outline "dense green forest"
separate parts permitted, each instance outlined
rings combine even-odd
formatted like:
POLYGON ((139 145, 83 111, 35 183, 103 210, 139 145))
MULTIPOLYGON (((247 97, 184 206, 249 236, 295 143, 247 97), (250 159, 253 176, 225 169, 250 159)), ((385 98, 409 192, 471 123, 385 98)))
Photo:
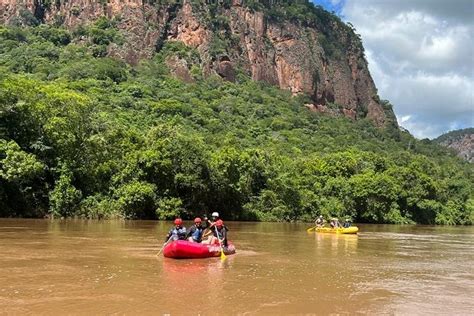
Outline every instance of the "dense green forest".
POLYGON ((474 223, 474 210, 472 165, 463 162, 450 152, 426 140, 418 140, 393 126, 378 130, 365 118, 354 122, 345 118, 334 118, 311 112, 304 107, 306 96, 293 97, 287 92, 252 80, 241 71, 235 83, 226 82, 217 76, 203 77, 198 65, 190 69, 195 83, 185 83, 171 76, 164 61, 172 53, 191 60, 198 54, 181 44, 167 42, 152 60, 143 60, 136 68, 105 56, 107 44, 123 40, 111 21, 100 19, 95 24, 70 32, 64 29, 43 25, 24 28, 0 27, 0 217, 39 217, 43 216, 101 218, 150 218, 168 219, 178 215, 187 218, 213 211, 220 211, 225 219, 277 221, 310 220, 320 214, 327 216, 350 216, 356 222, 391 223, 470 224, 474 223))

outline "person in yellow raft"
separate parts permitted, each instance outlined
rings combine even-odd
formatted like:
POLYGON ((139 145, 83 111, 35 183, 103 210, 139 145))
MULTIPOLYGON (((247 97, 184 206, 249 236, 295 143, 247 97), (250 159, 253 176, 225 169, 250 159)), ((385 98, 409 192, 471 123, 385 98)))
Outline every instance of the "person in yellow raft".
POLYGON ((338 228, 348 228, 352 226, 352 222, 351 222, 350 218, 345 218, 344 222, 341 224, 337 218, 333 218, 330 220, 330 224, 331 228, 337 229, 338 228))
POLYGON ((323 227, 325 223, 325 221, 322 215, 321 215, 316 219, 315 224, 317 228, 319 228, 323 227))
POLYGON ((333 217, 332 219, 331 217, 330 224, 331 228, 335 229, 340 228, 342 228, 342 226, 337 218, 333 217))
POLYGON ((348 228, 352 226, 352 222, 350 218, 346 218, 344 222, 343 221, 343 226, 344 228, 348 228))

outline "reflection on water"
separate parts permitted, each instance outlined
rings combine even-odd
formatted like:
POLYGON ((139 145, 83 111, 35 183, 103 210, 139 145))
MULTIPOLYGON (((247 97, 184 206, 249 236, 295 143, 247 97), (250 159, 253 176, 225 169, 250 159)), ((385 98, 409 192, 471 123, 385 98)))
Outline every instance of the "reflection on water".
MULTIPOLYGON (((341 234, 319 233, 309 233, 313 235, 317 242, 317 247, 315 248, 325 252, 330 247, 332 255, 345 255, 353 253, 357 251, 359 236, 355 234, 341 234)), ((326 254, 321 254, 322 255, 328 255, 326 254)))
POLYGON ((224 261, 219 260, 215 260, 215 258, 198 260, 186 260, 162 259, 162 272, 163 280, 166 284, 171 285, 172 288, 179 288, 182 283, 184 286, 195 287, 193 286, 202 287, 201 283, 205 282, 216 287, 223 283, 225 269, 231 268, 233 259, 231 257, 224 261), (188 281, 183 284, 183 280, 188 281))
POLYGON ((473 314, 474 275, 472 265, 474 258, 474 227, 445 227, 362 225, 359 235, 352 235, 307 233, 304 224, 262 223, 229 223, 229 234, 237 248, 237 254, 230 256, 223 262, 218 258, 190 260, 176 260, 155 256, 171 224, 162 222, 126 221, 90 221, 0 220, 0 313, 37 314, 62 314, 66 311, 73 314, 133 314, 220 315, 343 314, 365 313, 372 314, 473 314))

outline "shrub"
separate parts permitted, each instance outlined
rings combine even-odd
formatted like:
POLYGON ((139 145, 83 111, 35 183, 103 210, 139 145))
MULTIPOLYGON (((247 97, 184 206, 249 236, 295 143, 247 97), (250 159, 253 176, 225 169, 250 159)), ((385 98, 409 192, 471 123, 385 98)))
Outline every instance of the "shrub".
POLYGON ((49 196, 50 204, 50 212, 52 216, 64 217, 73 216, 75 213, 81 200, 82 195, 81 191, 77 189, 72 183, 72 174, 65 169, 63 169, 59 178, 55 183, 54 189, 50 192, 49 196))
POLYGON ((162 220, 166 220, 173 219, 177 217, 182 217, 184 212, 182 200, 178 198, 170 197, 163 197, 158 202, 158 206, 155 212, 158 219, 162 220))
POLYGON ((156 186, 147 182, 139 181, 133 181, 120 186, 115 192, 115 196, 118 202, 118 206, 125 218, 133 219, 136 218, 153 218, 154 216, 156 193, 155 195, 156 186))

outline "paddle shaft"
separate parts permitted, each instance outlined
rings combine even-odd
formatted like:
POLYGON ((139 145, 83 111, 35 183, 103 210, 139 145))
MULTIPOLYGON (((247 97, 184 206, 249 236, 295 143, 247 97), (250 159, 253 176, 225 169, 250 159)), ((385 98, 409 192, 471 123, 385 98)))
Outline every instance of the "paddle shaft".
MULTIPOLYGON (((225 260, 226 257, 225 256, 223 246, 221 240, 220 240, 218 231, 216 226, 213 228, 215 228, 216 236, 218 240, 221 250, 221 260, 225 260)), ((224 228, 223 228, 221 229, 226 229, 224 228)))
POLYGON ((203 235, 203 238, 205 238, 212 234, 212 230, 213 222, 212 222, 208 220, 205 222, 207 222, 207 226, 204 231, 205 231, 203 235))
POLYGON ((203 235, 202 239, 203 237, 203 239, 207 237, 211 234, 212 234, 212 231, 206 228, 207 230, 203 235))
POLYGON ((170 236, 168 240, 163 244, 163 246, 159 251, 156 256, 157 256, 162 252, 164 248, 169 242, 172 238, 174 236, 170 236))

